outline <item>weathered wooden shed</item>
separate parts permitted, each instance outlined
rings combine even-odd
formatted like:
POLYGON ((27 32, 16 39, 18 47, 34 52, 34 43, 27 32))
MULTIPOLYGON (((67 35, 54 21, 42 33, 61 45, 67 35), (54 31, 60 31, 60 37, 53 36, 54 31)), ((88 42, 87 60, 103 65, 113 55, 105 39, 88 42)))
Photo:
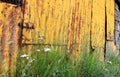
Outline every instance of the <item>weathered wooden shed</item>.
POLYGON ((12 73, 13 74, 16 67, 16 60, 18 48, 18 46, 27 45, 35 45, 39 44, 39 43, 38 39, 43 38, 44 38, 44 40, 43 44, 48 45, 46 44, 53 45, 63 46, 65 45, 71 52, 76 54, 78 57, 83 50, 85 46, 88 50, 93 49, 96 51, 99 50, 104 53, 105 51, 106 53, 106 45, 109 40, 110 44, 114 46, 114 0, 21 0, 23 5, 19 4, 19 0, 18 0, 18 4, 13 2, 11 5, 11 1, 15 1, 13 0, 1 0, 0 5, 0 41, 1 41, 0 45, 1 49, 0 53, 2 60, 1 65, 6 73, 10 68, 11 77, 13 77, 12 73))

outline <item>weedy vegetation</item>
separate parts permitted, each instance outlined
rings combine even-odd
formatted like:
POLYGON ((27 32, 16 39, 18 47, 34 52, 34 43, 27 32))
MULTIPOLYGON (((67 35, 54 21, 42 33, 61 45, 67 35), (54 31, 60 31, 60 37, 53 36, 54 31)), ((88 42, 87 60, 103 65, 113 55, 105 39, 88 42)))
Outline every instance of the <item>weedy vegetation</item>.
POLYGON ((69 52, 63 48, 61 47, 48 47, 50 48, 45 48, 42 50, 35 50, 30 52, 30 55, 22 54, 19 50, 19 56, 17 62, 17 67, 15 77, 120 77, 120 58, 119 56, 115 56, 110 50, 111 53, 106 57, 105 61, 102 61, 101 62, 99 53, 94 52, 92 53, 88 53, 88 51, 84 51, 80 57, 75 63, 74 58, 75 57, 71 56, 68 61, 68 58, 69 52))

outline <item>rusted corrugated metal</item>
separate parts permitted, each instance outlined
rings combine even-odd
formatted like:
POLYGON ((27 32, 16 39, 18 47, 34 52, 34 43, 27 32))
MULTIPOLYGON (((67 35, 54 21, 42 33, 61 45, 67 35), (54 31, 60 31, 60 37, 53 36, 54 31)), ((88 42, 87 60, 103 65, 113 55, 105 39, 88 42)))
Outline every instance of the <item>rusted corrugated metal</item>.
MULTIPOLYGON (((71 54, 75 54, 78 58, 80 56, 81 52, 85 49, 89 50, 92 49, 96 51, 99 50, 103 52, 106 48, 105 49, 106 41, 113 41, 114 39, 114 0, 100 0, 102 1, 94 0, 50 0, 52 1, 46 0, 25 0, 23 1, 24 5, 22 6, 16 7, 16 5, 1 2, 0 9, 0 37, 2 37, 2 49, 3 61, 1 61, 6 63, 3 65, 5 70, 8 71, 10 65, 10 68, 14 68, 13 70, 11 69, 11 77, 13 77, 14 70, 15 68, 14 65, 16 61, 18 46, 18 40, 19 36, 20 38, 19 42, 20 46, 27 45, 35 45, 39 44, 50 45, 58 45, 67 46, 67 49, 71 51, 71 54), (11 47, 9 43, 11 39, 13 42, 11 45, 11 47), (12 50, 12 54, 10 58, 10 50, 12 50), (18 32, 20 33, 18 36, 18 32), (42 41, 42 42, 39 41, 43 40, 42 41)), ((32 49, 29 46, 28 49, 32 49)))

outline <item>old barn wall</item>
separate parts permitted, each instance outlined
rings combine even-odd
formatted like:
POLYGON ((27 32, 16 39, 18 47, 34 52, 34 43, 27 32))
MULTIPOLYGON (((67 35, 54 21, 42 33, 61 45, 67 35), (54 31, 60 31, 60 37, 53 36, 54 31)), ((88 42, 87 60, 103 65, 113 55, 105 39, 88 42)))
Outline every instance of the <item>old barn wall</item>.
MULTIPOLYGON (((39 40, 43 40, 42 44, 61 45, 67 45, 67 47, 71 52, 76 54, 78 57, 86 46, 88 50, 92 49, 104 51, 105 47, 106 41, 112 41, 113 43, 114 37, 114 0, 99 0, 101 1, 95 0, 45 0, 25 0, 23 6, 19 7, 17 7, 14 5, 7 3, 0 2, 0 41, 2 41, 2 44, 0 44, 0 48, 2 45, 2 50, 0 54, 2 54, 2 58, 4 63, 5 69, 7 71, 9 70, 10 60, 14 60, 13 62, 13 66, 15 63, 15 59, 17 55, 16 49, 17 50, 18 42, 16 39, 20 38, 23 40, 19 40, 19 44, 23 45, 39 44, 39 40), (11 51, 15 54, 13 54, 13 59, 10 56, 10 44, 11 38, 13 38, 13 47, 14 50, 11 51), (11 30, 10 25, 14 28, 12 32, 11 30), (12 36, 13 33, 16 36, 12 36), (11 18, 9 16, 12 14, 11 18), (19 32, 19 37, 18 35, 19 32)), ((13 72, 14 74, 14 70, 10 70, 13 72)))

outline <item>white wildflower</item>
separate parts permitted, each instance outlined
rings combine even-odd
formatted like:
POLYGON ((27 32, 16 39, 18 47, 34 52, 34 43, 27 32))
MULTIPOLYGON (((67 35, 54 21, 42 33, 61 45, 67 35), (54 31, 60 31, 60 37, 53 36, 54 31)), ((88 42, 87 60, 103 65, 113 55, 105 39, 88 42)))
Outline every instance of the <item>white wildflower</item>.
POLYGON ((28 55, 24 54, 25 55, 21 55, 20 57, 25 58, 30 57, 28 55))
POLYGON ((49 48, 44 48, 44 52, 50 52, 52 50, 49 48))
POLYGON ((38 40, 43 40, 43 37, 39 37, 38 40))
POLYGON ((38 49, 35 51, 39 52, 42 50, 38 49))
POLYGON ((29 57, 26 57, 26 59, 29 59, 29 57))
POLYGON ((112 64, 112 62, 111 61, 107 61, 108 64, 112 64))
POLYGON ((36 60, 34 59, 32 59, 31 61, 30 59, 30 63, 31 63, 36 60))

